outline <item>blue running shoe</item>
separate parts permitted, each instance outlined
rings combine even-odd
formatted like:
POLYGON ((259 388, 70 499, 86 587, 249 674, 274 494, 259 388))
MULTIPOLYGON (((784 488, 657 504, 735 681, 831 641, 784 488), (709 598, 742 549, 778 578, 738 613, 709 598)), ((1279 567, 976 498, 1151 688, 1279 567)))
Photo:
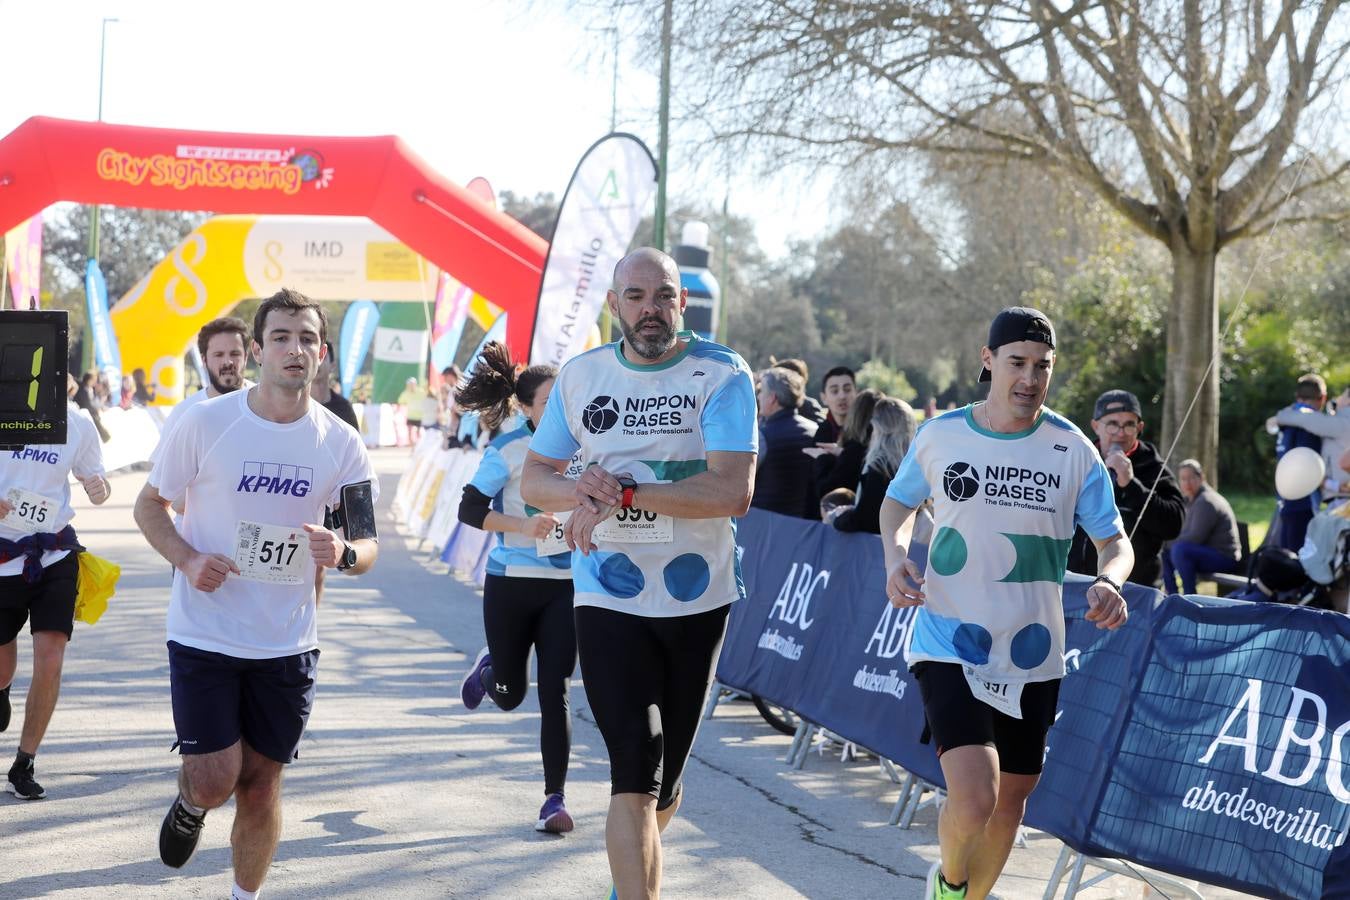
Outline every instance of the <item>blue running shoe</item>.
POLYGON ((461 699, 465 707, 469 710, 474 710, 478 708, 487 692, 482 684, 481 676, 484 669, 491 665, 491 659, 488 648, 484 647, 478 654, 472 666, 461 684, 460 693, 461 699))
POLYGON ((559 793, 554 793, 548 795, 539 813, 539 817, 535 827, 537 831, 559 834, 570 832, 574 827, 574 821, 565 807, 563 795, 559 793))

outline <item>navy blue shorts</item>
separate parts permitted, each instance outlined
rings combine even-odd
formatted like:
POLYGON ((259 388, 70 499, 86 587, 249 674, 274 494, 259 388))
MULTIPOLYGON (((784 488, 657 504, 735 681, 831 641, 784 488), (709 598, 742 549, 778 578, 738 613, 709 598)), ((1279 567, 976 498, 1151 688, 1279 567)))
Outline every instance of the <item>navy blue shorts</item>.
POLYGON ((0 646, 15 640, 26 620, 30 623, 30 632, 57 631, 71 638, 78 587, 78 552, 71 551, 67 556, 44 569, 41 578, 35 583, 27 583, 21 574, 0 577, 0 646))
POLYGON ((319 650, 271 659, 245 659, 168 642, 173 714, 178 747, 183 755, 197 755, 221 751, 243 738, 254 751, 284 765, 297 757, 299 744, 313 706, 319 650))

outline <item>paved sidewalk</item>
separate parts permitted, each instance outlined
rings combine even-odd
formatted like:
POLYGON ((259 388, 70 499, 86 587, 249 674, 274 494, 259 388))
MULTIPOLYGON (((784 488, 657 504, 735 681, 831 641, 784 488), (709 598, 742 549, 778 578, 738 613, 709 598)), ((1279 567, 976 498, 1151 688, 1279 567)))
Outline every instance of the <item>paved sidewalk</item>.
MULTIPOLYGON (((567 799, 578 829, 565 838, 532 830, 542 793, 535 698, 510 714, 486 704, 473 714, 463 709, 457 691, 464 669, 482 644, 481 595, 396 532, 386 510, 407 451, 383 450, 375 454, 383 486, 381 559, 374 572, 361 578, 329 577, 322 611, 319 695, 299 760, 286 772, 284 836, 263 895, 278 898, 605 898, 610 887, 601 826, 608 796, 606 757, 578 679, 573 684, 574 736, 567 799)), ((210 813, 199 852, 183 871, 165 868, 157 858, 158 825, 175 794, 176 768, 163 635, 169 567, 144 543, 131 520, 131 504, 146 476, 134 473, 113 477, 113 498, 101 509, 77 502, 76 527, 86 547, 123 565, 120 592, 97 626, 78 625, 67 656, 62 698, 36 765, 49 799, 27 803, 0 793, 0 898, 225 898, 231 885, 228 833, 231 807, 210 813)), ((685 806, 665 836, 665 896, 695 898, 919 898, 927 868, 937 854, 934 812, 926 808, 908 832, 885 825, 898 791, 874 763, 813 756, 801 772, 782 765, 788 739, 768 729, 748 702, 725 703, 702 731, 687 772, 685 806)), ((996 897, 1039 898, 1060 844, 1033 832, 1027 849, 1015 849, 996 897)), ((14 722, 0 740, 0 758, 12 759, 31 665, 31 643, 21 635, 14 722)), ((1086 898, 1140 897, 1139 884, 1116 878, 1079 895, 1086 898)), ((1206 897, 1241 896, 1207 889, 1206 897)))

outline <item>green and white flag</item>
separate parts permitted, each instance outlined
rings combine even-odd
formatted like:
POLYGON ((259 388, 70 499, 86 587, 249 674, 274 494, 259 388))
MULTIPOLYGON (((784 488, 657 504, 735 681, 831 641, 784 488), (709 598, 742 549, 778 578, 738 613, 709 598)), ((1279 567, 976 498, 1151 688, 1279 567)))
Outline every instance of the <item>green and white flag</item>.
POLYGON ((380 305, 379 323, 373 341, 373 378, 372 403, 397 403, 408 378, 419 378, 424 374, 428 342, 426 314, 422 303, 386 302, 380 305))
POLYGON ((531 342, 530 363, 559 366, 583 350, 605 299, 615 264, 624 256, 657 187, 657 166, 645 144, 630 134, 612 133, 592 146, 579 163, 563 197, 543 274, 531 342))

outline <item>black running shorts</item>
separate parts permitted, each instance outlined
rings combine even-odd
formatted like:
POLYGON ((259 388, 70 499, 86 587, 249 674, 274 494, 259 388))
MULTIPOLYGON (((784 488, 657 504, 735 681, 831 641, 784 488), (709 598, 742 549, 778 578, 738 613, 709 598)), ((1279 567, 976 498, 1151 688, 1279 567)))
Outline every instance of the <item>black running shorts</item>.
POLYGON ((8 644, 16 638, 25 621, 29 621, 31 634, 41 631, 58 631, 71 638, 78 583, 78 553, 72 550, 62 559, 45 568, 37 583, 28 583, 21 574, 0 577, 0 645, 8 644))
POLYGON ((168 642, 173 713, 178 747, 183 755, 199 755, 224 750, 243 738, 257 753, 282 764, 288 763, 298 756, 298 747, 313 705, 319 650, 274 659, 245 659, 168 642))
POLYGON ((1029 683, 1024 687, 1021 699, 1022 720, 998 711, 974 697, 959 664, 940 662, 919 662, 911 669, 919 683, 929 730, 939 754, 957 747, 972 745, 994 746, 998 754, 1000 771, 1012 774, 1040 775, 1043 765, 1046 735, 1055 718, 1060 680, 1029 683))
POLYGON ((682 773, 692 749, 726 629, 730 605, 701 613, 670 618, 644 617, 591 606, 575 608, 577 646, 587 699, 610 756, 612 794, 637 793, 657 797, 657 809, 667 809, 678 795, 682 773))

